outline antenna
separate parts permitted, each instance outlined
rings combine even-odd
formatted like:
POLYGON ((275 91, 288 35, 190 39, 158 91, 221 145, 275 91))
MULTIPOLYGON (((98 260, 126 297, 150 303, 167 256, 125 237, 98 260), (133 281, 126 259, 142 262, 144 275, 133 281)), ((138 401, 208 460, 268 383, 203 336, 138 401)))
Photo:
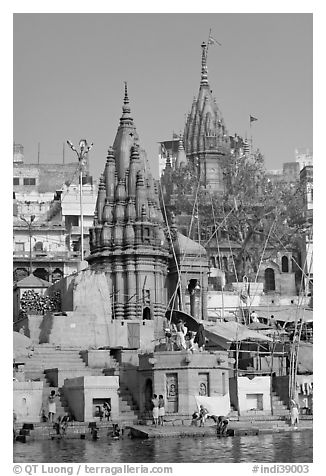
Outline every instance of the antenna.
POLYGON ((40 142, 38 142, 38 164, 40 164, 40 142))

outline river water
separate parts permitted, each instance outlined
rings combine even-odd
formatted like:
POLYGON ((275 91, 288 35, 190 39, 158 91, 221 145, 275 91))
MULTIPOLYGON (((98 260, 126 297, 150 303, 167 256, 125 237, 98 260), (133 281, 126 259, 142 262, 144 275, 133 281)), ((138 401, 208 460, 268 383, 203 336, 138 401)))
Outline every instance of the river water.
POLYGON ((117 441, 104 438, 97 441, 71 439, 34 441, 26 444, 16 442, 14 446, 14 462, 35 463, 156 463, 248 463, 252 462, 299 463, 311 463, 313 459, 313 435, 312 430, 300 432, 293 432, 252 436, 243 436, 223 438, 210 437, 155 439, 131 439, 127 437, 117 441))

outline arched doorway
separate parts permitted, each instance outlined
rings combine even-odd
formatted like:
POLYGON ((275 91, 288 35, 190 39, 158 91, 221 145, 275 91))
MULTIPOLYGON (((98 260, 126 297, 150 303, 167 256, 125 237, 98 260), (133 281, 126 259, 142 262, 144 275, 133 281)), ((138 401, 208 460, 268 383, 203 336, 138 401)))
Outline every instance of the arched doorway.
POLYGON ((151 320, 151 312, 149 307, 145 307, 143 310, 143 320, 151 320))
POLYGON ((152 397, 153 393, 152 380, 148 378, 145 383, 144 392, 144 407, 145 411, 151 411, 152 409, 152 397))
POLYGON ((267 268, 265 271, 265 290, 266 292, 271 291, 275 291, 275 274, 273 269, 271 268, 267 268))
POLYGON ((46 281, 50 280, 49 279, 49 275, 48 271, 44 268, 38 268, 33 272, 34 276, 35 276, 46 281))
POLYGON ((287 256, 283 256, 282 259, 281 268, 282 266, 282 272, 289 272, 289 260, 287 256))

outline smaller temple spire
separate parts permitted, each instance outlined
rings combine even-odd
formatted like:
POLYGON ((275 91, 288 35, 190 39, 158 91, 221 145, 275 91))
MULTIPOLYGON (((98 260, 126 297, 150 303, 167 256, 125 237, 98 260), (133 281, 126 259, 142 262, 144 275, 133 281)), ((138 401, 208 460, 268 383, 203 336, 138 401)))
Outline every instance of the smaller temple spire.
POLYGON ((175 168, 178 169, 181 165, 185 165, 187 161, 184 149, 183 142, 183 137, 181 132, 180 131, 179 139, 178 150, 176 155, 176 159, 175 168))
POLYGON ((201 46, 202 48, 202 61, 201 76, 201 80, 200 85, 208 85, 207 65, 207 46, 205 42, 203 42, 201 46))

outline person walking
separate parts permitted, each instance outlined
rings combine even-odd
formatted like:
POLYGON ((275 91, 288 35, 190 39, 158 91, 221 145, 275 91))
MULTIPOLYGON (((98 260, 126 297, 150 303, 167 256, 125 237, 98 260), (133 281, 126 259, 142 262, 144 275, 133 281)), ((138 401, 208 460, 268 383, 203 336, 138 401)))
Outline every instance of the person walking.
POLYGON ((153 418, 153 422, 156 427, 158 425, 159 411, 159 401, 156 394, 153 394, 152 402, 153 408, 152 412, 153 418))
POLYGON ((165 403, 163 395, 159 395, 159 399, 158 402, 159 402, 158 406, 159 410, 158 417, 158 421, 159 425, 163 426, 164 419, 165 413, 165 403))
POLYGON ((54 417, 56 413, 56 404, 55 399, 56 395, 54 390, 52 390, 50 395, 48 398, 48 416, 49 422, 53 423, 54 421, 54 417))
POLYGON ((292 427, 296 430, 299 423, 299 411, 298 404, 294 401, 296 400, 291 399, 290 402, 290 413, 291 427, 292 427))

